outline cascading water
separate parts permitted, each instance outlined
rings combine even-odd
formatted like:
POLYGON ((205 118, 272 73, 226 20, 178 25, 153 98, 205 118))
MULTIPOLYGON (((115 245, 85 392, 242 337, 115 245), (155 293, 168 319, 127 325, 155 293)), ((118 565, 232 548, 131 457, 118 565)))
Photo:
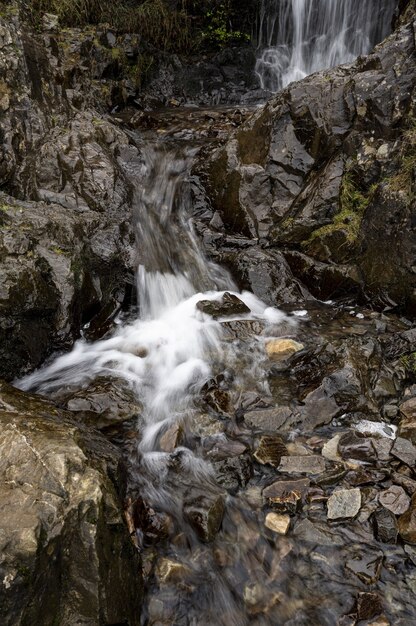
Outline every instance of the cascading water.
POLYGON ((357 56, 366 54, 390 32, 394 10, 397 4, 396 0, 262 0, 260 12, 258 35, 258 45, 259 53, 256 65, 256 71, 263 89, 276 92, 294 81, 299 80, 317 71, 353 61, 357 56))

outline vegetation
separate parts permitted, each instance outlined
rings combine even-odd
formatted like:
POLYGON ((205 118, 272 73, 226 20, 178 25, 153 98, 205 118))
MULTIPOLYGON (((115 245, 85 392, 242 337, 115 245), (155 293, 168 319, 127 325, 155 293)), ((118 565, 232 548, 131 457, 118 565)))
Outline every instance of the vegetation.
POLYGON ((404 193, 407 201, 411 204, 415 199, 416 157, 416 119, 411 117, 409 121, 408 127, 403 136, 403 140, 400 155, 400 164, 397 169, 398 173, 394 176, 386 180, 391 190, 398 193, 404 193))
POLYGON ((404 368, 408 377, 413 380, 416 379, 416 352, 412 352, 412 353, 400 356, 400 363, 404 368))

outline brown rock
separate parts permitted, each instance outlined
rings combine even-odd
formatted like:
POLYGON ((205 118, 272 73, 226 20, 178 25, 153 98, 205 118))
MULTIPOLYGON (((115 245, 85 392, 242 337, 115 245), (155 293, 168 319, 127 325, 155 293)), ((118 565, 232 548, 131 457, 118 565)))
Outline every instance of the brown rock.
POLYGON ((376 593, 366 592, 362 592, 358 594, 357 603, 357 615, 360 620, 367 620, 377 616, 382 612, 382 605, 380 597, 376 593))
POLYGON ((183 428, 179 423, 175 423, 161 436, 159 444, 161 450, 168 453, 173 452, 174 449, 182 444, 184 436, 183 428))
POLYGON ((308 456, 282 456, 278 469, 279 471, 291 474, 319 474, 325 470, 325 461, 321 456, 313 455, 308 456))
POLYGON ((398 520, 398 525, 399 533, 402 539, 408 543, 416 544, 416 493, 412 498, 411 502, 410 507, 407 512, 402 515, 398 520))
POLYGON ((408 509, 410 505, 410 499, 402 487, 394 485, 388 489, 381 492, 379 496, 379 501, 382 506, 390 511, 396 515, 400 515, 405 513, 408 509))
POLYGON ((265 526, 274 532, 279 534, 286 535, 288 531, 290 524, 290 517, 287 515, 279 515, 275 513, 267 513, 265 521, 265 526))
POLYGON ((255 459, 260 463, 264 465, 265 464, 271 465, 274 467, 278 467, 283 455, 287 454, 287 449, 281 437, 263 436, 260 440, 259 444, 254 454, 255 459))
POLYGON ((274 339, 266 342, 266 350, 268 357, 274 360, 280 361, 285 359, 291 356, 304 348, 303 344, 290 339, 274 339))

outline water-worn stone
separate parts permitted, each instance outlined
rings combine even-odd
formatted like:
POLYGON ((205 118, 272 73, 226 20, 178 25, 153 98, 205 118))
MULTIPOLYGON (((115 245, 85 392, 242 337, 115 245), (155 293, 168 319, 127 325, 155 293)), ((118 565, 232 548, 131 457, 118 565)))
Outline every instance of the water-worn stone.
POLYGON ((290 517, 287 515, 279 515, 275 513, 267 513, 265 520, 265 526, 274 532, 279 534, 286 535, 289 529, 290 523, 290 517))
POLYGON ((219 531, 222 521, 225 508, 224 497, 220 494, 201 493, 195 488, 187 496, 184 503, 183 511, 186 518, 200 539, 205 542, 211 542, 219 531))
POLYGON ((293 534, 298 540, 316 545, 327 546, 344 546, 344 541, 343 537, 328 528, 329 527, 325 524, 317 522, 314 523, 307 519, 305 519, 294 525, 293 534))
POLYGON ((399 533, 402 539, 408 543, 412 544, 416 544, 416 494, 412 496, 410 507, 406 513, 399 517, 398 521, 398 525, 399 533))
POLYGON ((373 519, 376 536, 378 540, 384 543, 396 544, 397 540, 398 529, 396 517, 392 512, 384 508, 381 508, 376 510, 373 516, 373 519))
POLYGON ((278 467, 279 471, 291 474, 319 474, 325 470, 325 461, 321 456, 313 455, 308 456, 282 456, 280 463, 278 467))
POLYGON ((336 491, 332 494, 328 500, 328 519, 332 520, 352 518, 357 515, 361 507, 361 491, 357 488, 352 489, 344 489, 336 491))
POLYGON ((214 319, 217 319, 221 317, 236 316, 250 313, 250 309, 246 304, 233 294, 226 292, 220 300, 202 300, 196 303, 197 309, 210 316, 214 319))
POLYGON ((182 444, 184 437, 184 433, 182 425, 178 423, 175 423, 166 430, 160 438, 159 443, 161 450, 165 452, 173 452, 176 448, 182 444))
POLYGON ((254 457, 259 463, 271 465, 274 467, 278 467, 281 461, 282 456, 287 455, 287 449, 281 437, 264 436, 260 440, 258 445, 254 453, 254 457))
POLYGON ((393 455, 411 467, 414 467, 416 463, 416 447, 407 439, 400 437, 398 437, 395 442, 391 451, 393 455))
POLYGON ((274 360, 278 361, 286 359, 304 348, 303 344, 293 340, 289 339, 274 339, 266 342, 265 346, 268 357, 274 360))
POLYGON ((130 539, 116 491, 116 484, 121 485, 120 452, 96 431, 90 431, 73 421, 70 414, 62 411, 46 400, 16 390, 0 382, 0 466, 1 550, 0 579, 8 583, 0 585, 0 600, 3 624, 100 623, 120 623, 127 621, 134 626, 140 623, 141 578, 139 557, 130 539))
POLYGON ((379 496, 379 501, 382 506, 390 511, 396 515, 400 515, 406 512, 410 505, 410 499, 402 487, 394 485, 389 488, 381 492, 379 496))

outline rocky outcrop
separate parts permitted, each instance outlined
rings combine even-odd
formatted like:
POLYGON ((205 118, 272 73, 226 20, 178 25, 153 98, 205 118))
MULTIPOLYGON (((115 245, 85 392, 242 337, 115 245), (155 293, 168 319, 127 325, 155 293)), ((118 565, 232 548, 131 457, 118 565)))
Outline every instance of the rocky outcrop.
POLYGON ((121 490, 123 482, 119 451, 94 431, 89 431, 73 421, 69 415, 44 399, 18 391, 1 382, 0 387, 0 426, 1 522, 0 596, 2 623, 8 626, 23 624, 67 625, 80 624, 139 624, 141 596, 140 560, 129 536, 116 490, 121 490))
POLYGON ((415 26, 409 21, 375 49, 374 53, 350 65, 319 73, 291 85, 252 116, 207 162, 206 155, 195 171, 202 177, 207 193, 207 211, 198 225, 209 252, 230 266, 241 283, 246 284, 240 260, 249 246, 251 255, 282 254, 291 271, 318 299, 349 295, 368 298, 382 306, 399 306, 412 313, 416 312, 415 236, 414 232, 415 112, 415 26))

